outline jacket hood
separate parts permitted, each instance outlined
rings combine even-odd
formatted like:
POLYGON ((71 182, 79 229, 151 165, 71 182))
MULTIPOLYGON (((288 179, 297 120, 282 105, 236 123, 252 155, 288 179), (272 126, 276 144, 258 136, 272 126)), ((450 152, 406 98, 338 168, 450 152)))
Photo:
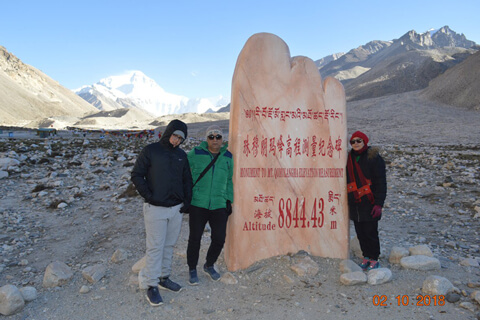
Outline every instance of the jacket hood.
POLYGON ((187 136, 187 125, 183 122, 177 119, 173 119, 167 126, 164 133, 161 138, 160 141, 162 144, 171 146, 169 140, 174 131, 179 130, 180 130, 184 133, 185 137, 186 140, 187 136))

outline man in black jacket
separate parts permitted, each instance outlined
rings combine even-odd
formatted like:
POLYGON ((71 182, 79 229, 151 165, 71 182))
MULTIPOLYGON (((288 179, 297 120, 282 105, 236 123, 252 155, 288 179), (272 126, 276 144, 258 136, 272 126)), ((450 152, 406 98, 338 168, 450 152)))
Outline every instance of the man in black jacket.
POLYGON ((179 146, 187 136, 187 125, 179 120, 172 120, 168 125, 160 141, 146 146, 138 156, 131 174, 131 179, 140 195, 144 198, 145 202, 143 208, 146 232, 146 260, 145 267, 139 272, 139 285, 141 289, 147 289, 147 299, 152 306, 161 305, 163 301, 157 287, 175 292, 181 291, 182 287, 170 279, 172 259, 174 246, 178 239, 180 233, 182 221, 182 213, 188 212, 192 194, 192 178, 186 153, 179 146))

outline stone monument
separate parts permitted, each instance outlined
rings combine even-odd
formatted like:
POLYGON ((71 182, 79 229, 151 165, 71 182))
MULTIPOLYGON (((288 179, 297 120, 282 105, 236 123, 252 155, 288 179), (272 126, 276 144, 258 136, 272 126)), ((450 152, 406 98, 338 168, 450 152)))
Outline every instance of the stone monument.
POLYGON ((323 82, 317 68, 312 60, 303 56, 292 57, 285 42, 274 34, 260 33, 250 37, 239 55, 233 76, 229 136, 229 147, 234 157, 234 196, 233 213, 228 220, 225 257, 228 270, 233 271, 246 268, 258 260, 304 250, 316 256, 346 259, 348 255, 349 229, 346 187, 347 125, 345 93, 342 84, 334 78, 326 78, 323 82))

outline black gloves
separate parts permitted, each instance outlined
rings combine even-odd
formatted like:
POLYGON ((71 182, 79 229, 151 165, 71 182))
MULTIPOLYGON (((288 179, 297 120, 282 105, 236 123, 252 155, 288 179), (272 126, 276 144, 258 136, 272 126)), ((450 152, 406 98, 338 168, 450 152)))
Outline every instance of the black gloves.
POLYGON ((232 213, 232 207, 231 202, 232 201, 228 200, 226 202, 226 212, 228 216, 232 213))
POLYGON ((180 213, 184 213, 188 214, 189 212, 190 205, 184 204, 180 209, 180 213))

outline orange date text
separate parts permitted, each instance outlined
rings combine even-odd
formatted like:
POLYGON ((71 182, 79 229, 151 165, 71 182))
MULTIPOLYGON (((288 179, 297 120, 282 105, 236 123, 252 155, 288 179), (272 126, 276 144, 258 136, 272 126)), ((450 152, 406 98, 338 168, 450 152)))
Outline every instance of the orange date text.
POLYGON ((390 301, 386 295, 374 295, 372 300, 373 306, 389 306, 393 305, 400 306, 408 306, 412 305, 417 306, 445 306, 445 295, 417 295, 415 299, 410 299, 409 295, 397 295, 390 301))

